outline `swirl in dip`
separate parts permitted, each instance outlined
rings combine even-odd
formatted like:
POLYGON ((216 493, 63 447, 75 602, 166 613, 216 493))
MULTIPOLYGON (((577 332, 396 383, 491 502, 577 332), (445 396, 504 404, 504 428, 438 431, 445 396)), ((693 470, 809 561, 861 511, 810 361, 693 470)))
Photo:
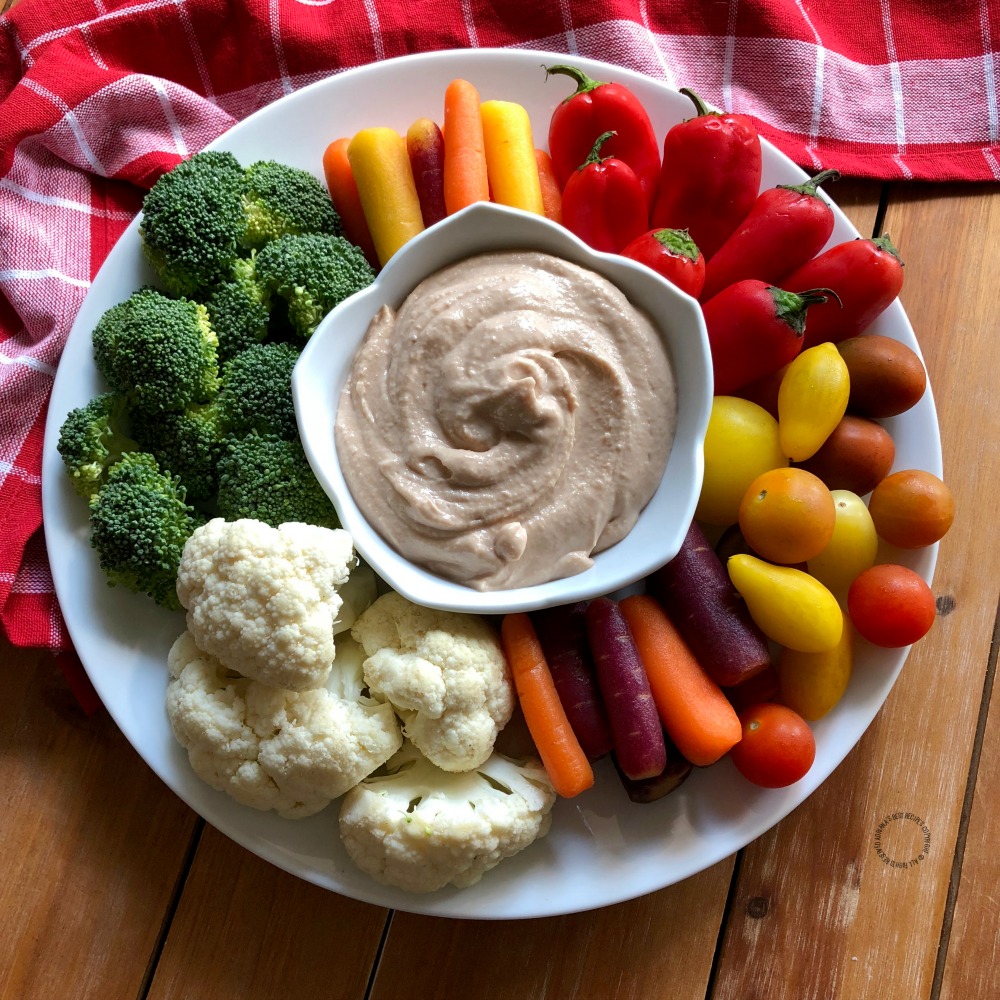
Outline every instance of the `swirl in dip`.
POLYGON ((417 285, 396 313, 384 306, 371 322, 339 400, 335 431, 339 460, 351 495, 370 524, 404 557, 434 573, 483 591, 527 586, 579 573, 592 565, 592 555, 625 537, 659 485, 671 447, 676 421, 676 385, 666 347, 654 324, 603 276, 557 257, 532 251, 485 253, 442 269, 417 285))

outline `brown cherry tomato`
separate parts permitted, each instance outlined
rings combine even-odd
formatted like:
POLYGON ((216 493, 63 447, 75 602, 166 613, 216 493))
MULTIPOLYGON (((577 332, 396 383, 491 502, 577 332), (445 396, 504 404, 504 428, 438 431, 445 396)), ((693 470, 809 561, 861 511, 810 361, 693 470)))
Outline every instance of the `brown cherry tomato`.
POLYGON ((860 496, 868 494, 888 475, 895 458, 895 444, 889 432, 880 424, 859 416, 845 415, 831 434, 815 454, 800 465, 820 478, 830 490, 847 490, 860 496))
POLYGON ((850 380, 849 412, 876 418, 893 416, 905 412, 918 402, 926 388, 926 373, 921 359, 911 348, 899 341, 881 335, 869 334, 843 340, 837 347, 847 366, 850 380))

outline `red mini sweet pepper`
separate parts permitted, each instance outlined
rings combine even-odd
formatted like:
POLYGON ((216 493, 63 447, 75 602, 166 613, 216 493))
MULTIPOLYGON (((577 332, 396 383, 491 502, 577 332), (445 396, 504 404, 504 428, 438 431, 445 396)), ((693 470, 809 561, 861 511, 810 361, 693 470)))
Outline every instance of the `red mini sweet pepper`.
POLYGON ((707 259, 712 256, 746 216, 760 192, 762 157, 759 136, 753 120, 745 115, 710 111, 698 95, 683 87, 681 92, 691 98, 697 111, 696 116, 675 125, 665 134, 657 197, 651 218, 653 227, 686 228, 707 259))
POLYGON ((752 278, 779 285, 780 279, 818 254, 833 232, 834 219, 831 207, 819 194, 817 189, 824 181, 837 179, 841 175, 835 170, 824 170, 801 185, 780 185, 762 192, 755 201, 746 218, 707 263, 702 299, 707 300, 734 282, 752 278))
POLYGON ((546 75, 561 74, 569 76, 577 82, 577 90, 557 105, 550 120, 548 139, 550 153, 557 176, 563 187, 587 156, 598 136, 609 131, 615 134, 606 148, 606 155, 616 157, 629 165, 639 179, 647 203, 647 219, 655 197, 660 169, 659 143, 648 113, 635 94, 624 85, 594 80, 576 67, 559 65, 546 68, 546 75))
POLYGON ((614 133, 605 131, 595 141, 585 159, 570 176, 563 190, 562 203, 562 224, 595 250, 617 253, 648 228, 646 202, 639 180, 630 165, 615 157, 600 157, 601 148, 614 133))
POLYGON ((699 296, 704 282, 705 268, 704 258, 699 249, 686 230, 661 228, 650 230, 638 237, 621 250, 621 255, 644 264, 671 282, 683 291, 695 298, 699 296))
POLYGON ((801 266, 781 281, 782 288, 799 292, 807 288, 822 286, 833 290, 839 295, 840 303, 832 301, 812 307, 805 333, 804 349, 829 340, 836 343, 864 332, 871 324, 897 297, 902 287, 904 277, 903 262, 889 237, 885 235, 874 239, 858 238, 837 244, 801 266))
POLYGON ((747 279, 729 285, 702 305, 713 364, 715 395, 732 395, 750 383, 773 373, 794 359, 802 349, 807 309, 814 304, 825 302, 832 293, 827 289, 812 289, 799 293, 789 292, 757 279, 747 279))

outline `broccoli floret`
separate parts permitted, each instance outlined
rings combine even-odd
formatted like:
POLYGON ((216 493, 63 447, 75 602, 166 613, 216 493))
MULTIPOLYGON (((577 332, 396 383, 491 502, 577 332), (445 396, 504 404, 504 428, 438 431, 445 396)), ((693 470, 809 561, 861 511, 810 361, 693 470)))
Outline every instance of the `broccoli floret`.
POLYGON ((283 343, 254 344, 224 365, 221 388, 217 401, 220 422, 225 432, 241 436, 253 430, 263 433, 271 433, 290 440, 298 439, 298 432, 291 387, 291 374, 301 352, 294 346, 283 343))
POLYGON ((127 402, 124 396, 109 392, 100 395, 68 414, 60 429, 57 449, 71 477, 75 491, 85 498, 92 496, 104 483, 107 471, 126 451, 136 450, 136 444, 127 434, 127 402))
POLYGON ((216 466, 222 447, 222 436, 216 404, 193 405, 184 411, 149 414, 134 409, 131 413, 131 425, 133 434, 141 449, 153 455, 162 470, 179 479, 190 501, 204 501, 213 497, 217 486, 216 466))
POLYGON ((176 478, 161 471, 151 454, 136 451, 127 453, 109 470, 105 484, 90 500, 91 541, 110 585, 149 595, 160 605, 175 610, 181 608, 176 593, 176 576, 184 545, 190 535, 205 520, 186 503, 185 491, 176 478))
POLYGON ((340 221, 327 190, 315 176, 305 170, 268 160, 253 163, 246 171, 243 195, 243 205, 247 220, 246 231, 243 240, 245 246, 258 249, 266 243, 286 234, 322 233, 335 236, 342 234, 340 221))
POLYGON ((241 258, 235 262, 227 279, 215 286, 205 300, 205 304, 211 325, 218 338, 218 351, 220 365, 252 345, 260 342, 268 335, 270 314, 268 298, 256 280, 254 261, 249 258, 241 258))
POLYGON ((286 522, 302 522, 324 527, 340 527, 335 509, 311 470, 301 444, 298 440, 287 440, 275 435, 252 432, 245 436, 227 438, 218 466, 219 484, 217 498, 219 514, 228 521, 251 517, 277 527, 286 522))
POLYGON ((133 293, 127 300, 112 307, 102 316, 93 332, 94 356, 97 367, 113 391, 127 395, 132 404, 148 412, 182 409, 192 403, 208 401, 217 393, 219 380, 216 336, 210 324, 206 307, 186 299, 172 299, 154 289, 145 288, 133 293))
POLYGON ((344 299, 369 285, 374 279, 374 273, 361 250, 342 237, 316 234, 284 236, 267 244, 257 255, 255 263, 258 280, 266 292, 277 295, 287 301, 289 321, 301 337, 308 337, 327 313, 344 299))
POLYGON ((146 257, 167 290, 176 295, 193 297, 224 276, 240 252, 246 225, 242 202, 244 170, 233 154, 207 150, 196 154, 159 178, 145 197, 139 231, 146 257))

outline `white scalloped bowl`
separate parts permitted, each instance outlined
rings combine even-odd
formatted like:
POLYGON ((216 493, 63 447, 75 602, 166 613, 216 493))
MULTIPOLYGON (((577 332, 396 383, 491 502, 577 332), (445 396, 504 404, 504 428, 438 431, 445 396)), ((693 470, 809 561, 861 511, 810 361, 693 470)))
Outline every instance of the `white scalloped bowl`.
POLYGON ((713 387, 710 353, 701 310, 696 301, 646 267, 617 255, 595 252, 566 229, 539 216, 489 203, 479 203, 451 216, 412 239, 391 258, 372 285, 334 308, 311 336, 294 371, 292 383, 300 435, 311 466, 335 506, 344 528, 352 534, 357 551, 386 583, 412 601, 434 608, 482 614, 530 610, 588 599, 627 587, 670 560, 677 552, 694 513, 703 477, 702 445, 711 407, 713 387), (651 317, 665 340, 677 379, 677 432, 660 485, 628 536, 595 556, 589 570, 538 585, 482 592, 427 571, 400 555, 368 522, 349 491, 338 460, 334 426, 341 391, 372 317, 384 303, 395 309, 421 280, 447 265, 483 252, 528 248, 561 257, 602 274, 651 317))

